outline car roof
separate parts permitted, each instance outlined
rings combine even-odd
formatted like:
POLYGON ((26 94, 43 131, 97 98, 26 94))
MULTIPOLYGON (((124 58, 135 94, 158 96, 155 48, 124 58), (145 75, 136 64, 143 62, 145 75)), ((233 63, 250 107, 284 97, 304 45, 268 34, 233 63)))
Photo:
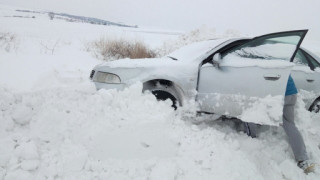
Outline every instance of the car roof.
POLYGON ((245 39, 249 39, 247 38, 222 38, 218 39, 214 39, 197 42, 192 43, 188 45, 184 46, 173 52, 167 55, 167 57, 172 57, 179 60, 184 61, 190 61, 195 60, 199 58, 204 55, 209 54, 217 49, 224 46, 225 45, 235 41, 245 39))
MULTIPOLYGON (((177 59, 183 61, 191 61, 196 59, 200 57, 199 55, 204 55, 212 52, 227 44, 240 40, 248 40, 253 38, 247 37, 242 37, 238 38, 223 38, 213 39, 192 43, 182 47, 179 49, 167 55, 167 57, 169 56, 177 59)), ((320 63, 320 57, 314 53, 307 49, 303 47, 299 47, 313 57, 320 63)))

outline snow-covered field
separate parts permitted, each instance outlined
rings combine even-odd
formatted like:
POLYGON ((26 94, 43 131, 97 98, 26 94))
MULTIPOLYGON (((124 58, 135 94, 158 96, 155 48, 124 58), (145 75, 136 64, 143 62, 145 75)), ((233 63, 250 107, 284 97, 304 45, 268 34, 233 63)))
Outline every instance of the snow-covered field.
MULTIPOLYGON (((259 137, 255 139, 250 138, 238 129, 234 122, 218 120, 211 116, 197 117, 193 111, 197 107, 191 102, 186 106, 175 111, 170 108, 167 102, 157 102, 152 94, 141 94, 142 84, 137 84, 121 92, 104 90, 96 91, 88 77, 92 67, 103 61, 94 58, 85 48, 87 43, 103 36, 142 40, 152 48, 159 48, 163 52, 194 40, 192 35, 202 33, 201 38, 217 36, 204 30, 192 32, 189 37, 157 30, 121 28, 68 22, 60 20, 51 20, 45 15, 39 15, 35 18, 16 18, 3 16, 28 15, 21 12, 16 12, 14 7, 0 5, 0 33, 11 33, 16 37, 10 44, 10 51, 0 50, 0 179, 8 180, 81 179, 112 179, 116 180, 129 179, 173 179, 177 180, 214 179, 319 179, 320 173, 319 166, 315 173, 306 175, 297 167, 291 150, 286 140, 286 136, 281 127, 261 127, 259 137), (163 44, 169 47, 163 49, 163 44)), ((297 124, 305 140, 308 153, 311 159, 319 164, 320 160, 320 114, 309 113, 305 108, 300 96, 297 107, 297 124)), ((236 35, 233 31, 222 36, 236 35)))

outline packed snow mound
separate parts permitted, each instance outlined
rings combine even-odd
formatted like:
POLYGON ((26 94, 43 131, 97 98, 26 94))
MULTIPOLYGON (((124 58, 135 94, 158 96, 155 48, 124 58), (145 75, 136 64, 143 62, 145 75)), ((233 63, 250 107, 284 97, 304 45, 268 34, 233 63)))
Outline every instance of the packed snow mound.
MULTIPOLYGON (((188 110, 194 110, 194 104, 190 104, 175 111, 170 106, 170 102, 158 102, 151 93, 141 94, 142 84, 137 84, 120 92, 113 90, 104 90, 96 91, 91 83, 87 85, 25 93, 12 93, 2 86, 0 90, 0 117, 1 121, 0 132, 0 147, 7 147, 0 149, 0 177, 5 180, 18 179, 95 179, 196 179, 237 179, 243 177, 247 179, 280 179, 284 177, 288 179, 317 179, 319 172, 306 176, 296 165, 282 129, 278 127, 263 127, 258 139, 251 139, 241 132, 236 131, 236 125, 232 122, 218 120, 213 122, 210 115, 198 117, 188 110)), ((297 123, 305 138, 309 154, 315 161, 319 162, 320 153, 319 146, 319 114, 313 114, 306 111, 300 98, 297 108, 297 123)))
POLYGON ((169 102, 158 103, 152 94, 141 95, 142 85, 140 84, 120 92, 115 90, 107 91, 103 90, 96 92, 93 86, 51 90, 32 93, 12 94, 6 88, 1 87, 1 113, 0 146, 5 148, 1 148, 0 165, 4 173, 1 178, 10 179, 35 179, 34 171, 40 172, 36 178, 53 177, 57 176, 69 179, 69 175, 78 175, 82 171, 91 171, 91 168, 97 168, 95 164, 103 160, 116 159, 128 159, 162 157, 172 157, 176 152, 175 143, 170 135, 170 128, 166 128, 174 118, 174 111, 170 107, 169 102))

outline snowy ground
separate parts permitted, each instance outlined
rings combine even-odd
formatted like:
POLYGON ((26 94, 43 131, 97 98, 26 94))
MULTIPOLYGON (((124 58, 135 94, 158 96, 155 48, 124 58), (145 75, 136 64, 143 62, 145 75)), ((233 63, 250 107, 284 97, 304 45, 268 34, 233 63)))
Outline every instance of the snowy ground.
MULTIPOLYGON (((157 102, 154 96, 147 94, 141 94, 141 83, 121 92, 100 90, 96 91, 88 76, 93 66, 101 62, 85 51, 85 43, 104 36, 115 36, 141 39, 154 48, 160 47, 163 42, 170 42, 179 36, 174 33, 150 33, 150 30, 119 28, 67 22, 56 20, 51 21, 45 16, 40 16, 34 19, 28 18, 14 18, 2 17, 8 15, 22 15, 14 11, 16 8, 0 5, 0 32, 9 32, 15 34, 16 38, 10 52, 0 49, 0 179, 10 180, 31 179, 143 179, 174 179, 179 180, 192 179, 319 179, 319 166, 316 172, 307 176, 297 167, 282 127, 262 127, 258 139, 250 139, 243 132, 239 132, 233 122, 219 120, 212 122, 213 117, 196 117, 192 111, 195 107, 192 103, 174 112, 166 102, 157 102)), ((312 114, 305 110, 303 102, 299 99, 296 112, 298 118, 297 123, 305 140, 309 155, 315 162, 320 163, 320 114, 312 114)))

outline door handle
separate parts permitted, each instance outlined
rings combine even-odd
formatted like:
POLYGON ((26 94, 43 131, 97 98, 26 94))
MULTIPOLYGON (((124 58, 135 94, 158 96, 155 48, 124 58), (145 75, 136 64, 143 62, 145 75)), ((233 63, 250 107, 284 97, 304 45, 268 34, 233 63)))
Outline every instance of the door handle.
POLYGON ((314 79, 306 79, 306 81, 310 83, 314 82, 314 79))
POLYGON ((275 81, 279 79, 280 79, 281 75, 277 74, 265 74, 264 77, 265 80, 275 81))

